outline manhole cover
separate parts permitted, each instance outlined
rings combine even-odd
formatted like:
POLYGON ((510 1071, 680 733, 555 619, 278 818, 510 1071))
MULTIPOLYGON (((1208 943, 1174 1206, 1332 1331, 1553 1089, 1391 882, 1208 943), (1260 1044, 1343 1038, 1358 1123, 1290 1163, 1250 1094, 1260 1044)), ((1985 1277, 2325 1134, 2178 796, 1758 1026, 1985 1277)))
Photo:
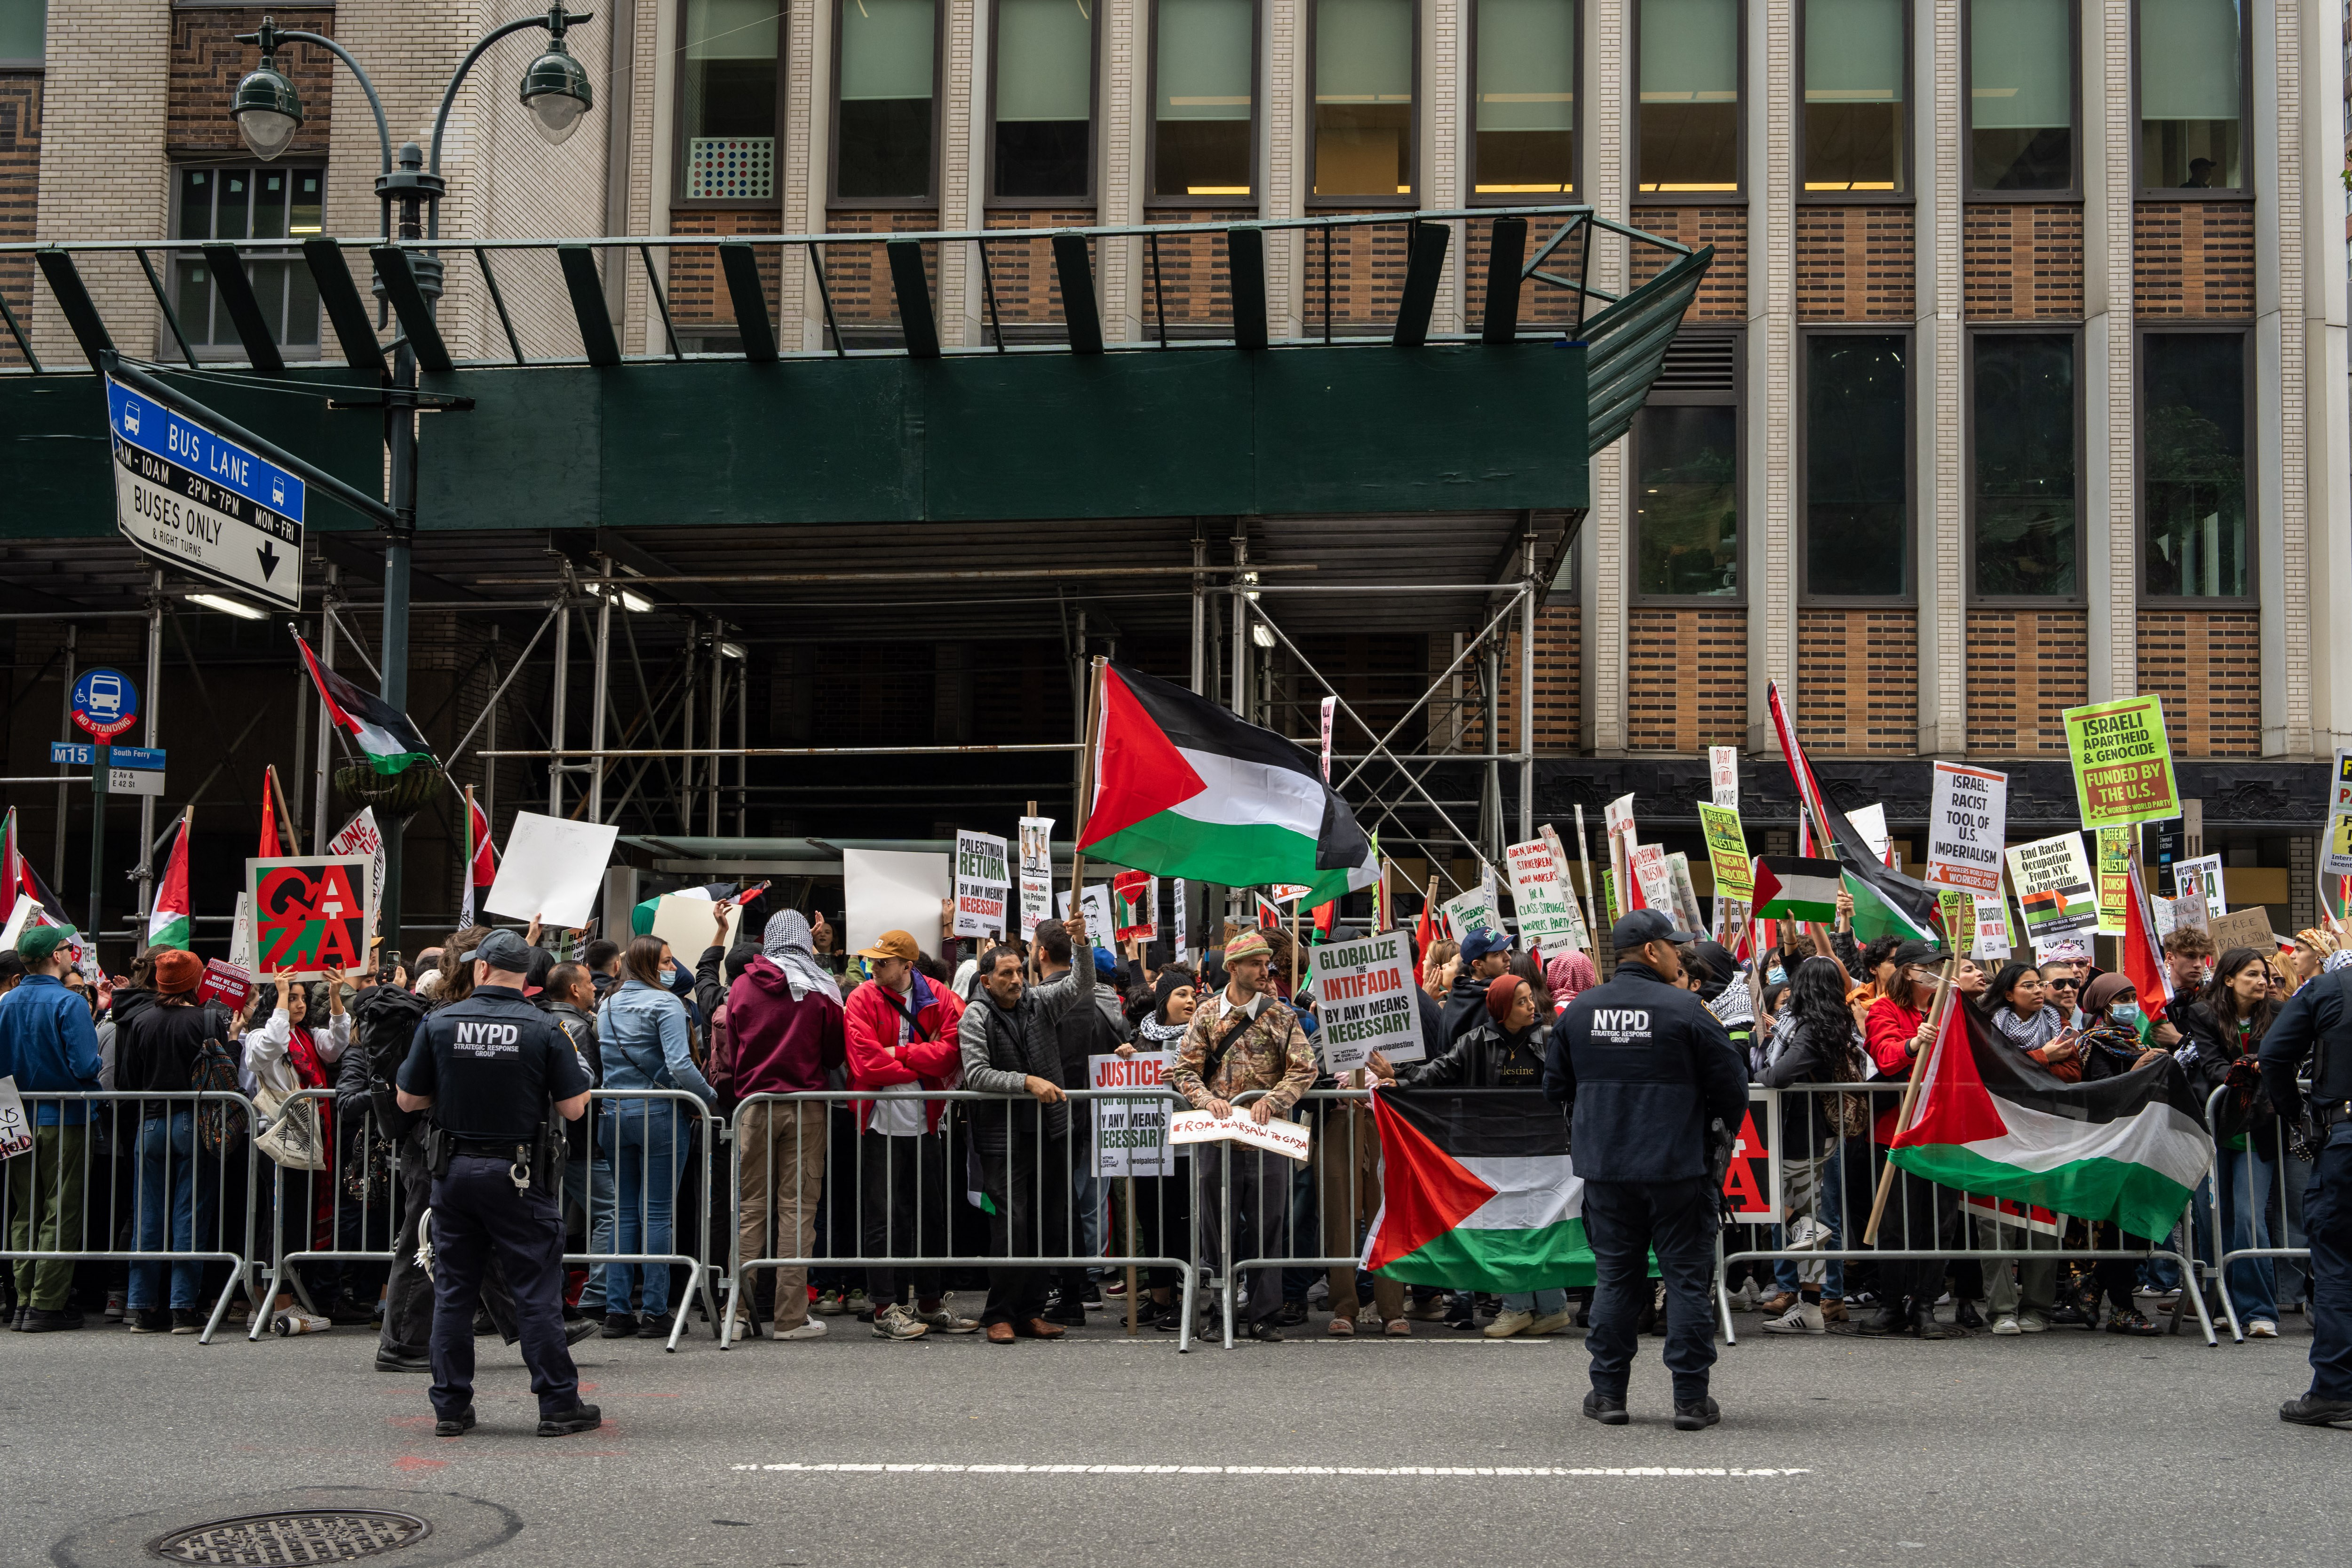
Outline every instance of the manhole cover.
POLYGON ((432 1527, 424 1520, 405 1513, 374 1510, 341 1510, 329 1512, 297 1511, 248 1515, 209 1522, 167 1534, 150 1543, 152 1554, 169 1563, 228 1565, 318 1564, 345 1562, 405 1546, 426 1537, 432 1527))

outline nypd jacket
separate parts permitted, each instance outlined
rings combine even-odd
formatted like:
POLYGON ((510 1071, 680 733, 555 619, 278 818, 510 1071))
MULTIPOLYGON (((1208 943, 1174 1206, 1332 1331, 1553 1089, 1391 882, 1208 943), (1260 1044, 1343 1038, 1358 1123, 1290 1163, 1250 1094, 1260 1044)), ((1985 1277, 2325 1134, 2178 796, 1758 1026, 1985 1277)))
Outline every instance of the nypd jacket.
POLYGON ((1580 994, 1553 1027, 1544 1078, 1545 1093, 1570 1111, 1572 1156, 1578 1174, 1589 1182, 1663 1183, 1702 1177, 1706 1173, 1706 1130, 1710 1118, 1737 1125, 1748 1103, 1747 1069, 1723 1026, 1693 994, 1668 983, 1644 963, 1621 963, 1609 983, 1580 994))

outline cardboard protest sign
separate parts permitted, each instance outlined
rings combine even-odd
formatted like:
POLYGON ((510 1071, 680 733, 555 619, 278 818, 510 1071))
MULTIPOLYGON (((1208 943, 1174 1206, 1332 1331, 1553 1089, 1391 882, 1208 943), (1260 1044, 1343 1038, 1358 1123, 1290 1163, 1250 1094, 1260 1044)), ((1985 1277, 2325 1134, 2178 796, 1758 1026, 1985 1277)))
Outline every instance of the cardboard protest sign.
POLYGON ((1392 1064, 1417 1061, 1424 1057, 1408 937, 1402 931, 1388 931, 1364 938, 1317 945, 1310 952, 1311 973, 1320 1026, 1316 1038, 1326 1071, 1336 1074, 1362 1068, 1376 1050, 1392 1064))
POLYGON ((1874 857, 1883 863, 1888 863, 1892 842, 1884 803, 1874 803, 1845 812, 1848 822, 1862 837, 1874 857))
POLYGON ((1631 897, 1639 885, 1631 880, 1630 858, 1635 842, 1634 794, 1629 793, 1604 805, 1604 825, 1615 893, 1612 914, 1612 921, 1634 906, 1631 897))
MULTIPOLYGON (((1090 944, 1108 947, 1114 939, 1112 935, 1116 924, 1109 883, 1087 883, 1083 889, 1081 909, 1090 944)), ((1066 888, 1055 894, 1056 917, 1066 921, 1070 916, 1071 896, 1066 888)))
POLYGON ((233 912, 231 943, 228 963, 250 973, 254 967, 253 929, 249 919, 250 899, 247 892, 239 890, 233 912))
POLYGON ((252 990, 253 981, 250 972, 237 965, 210 959, 206 963, 204 974, 195 993, 196 1003, 217 1002, 233 1014, 241 1009, 252 990))
POLYGON ((1025 942, 1034 938, 1036 924, 1046 918, 1052 906, 1053 875, 1050 839, 1054 818, 1024 816, 1019 823, 1020 868, 1019 900, 1020 914, 1019 936, 1025 942))
POLYGON ((2176 896, 2195 892, 2203 894, 2209 917, 2225 913, 2227 907, 2223 889, 2224 876, 2221 857, 2218 853, 2179 861, 2173 869, 2176 896))
POLYGON ((1663 845, 1640 845, 1632 851, 1631 866, 1635 886, 1641 895, 1639 906, 1673 913, 1675 901, 1671 869, 1663 845))
POLYGON ((931 952, 938 946, 942 905, 951 895, 951 857, 942 853, 843 848, 845 895, 845 939, 850 953, 870 947, 884 931, 900 929, 913 936, 921 951, 931 952))
POLYGON ((1520 937, 1531 945, 1563 946, 1582 950, 1590 944, 1580 915, 1551 843, 1541 837, 1507 847, 1506 858, 1511 881, 1520 937))
POLYGON ((1157 933, 1158 879, 1142 871, 1126 870, 1113 877, 1110 886, 1114 939, 1121 942, 1130 940, 1151 941, 1157 933))
POLYGON ((2159 696, 2145 695, 2069 709, 2063 712, 2083 826, 2087 827, 2116 826, 2182 816, 2159 696))
POLYGON ((2098 828, 2095 833, 2096 876, 2100 912, 2099 934, 2118 935, 2125 933, 2130 893, 2130 868, 2135 848, 2135 828, 2098 828))
POLYGON ((340 856, 366 856, 371 861, 369 899, 380 914, 385 870, 385 858, 383 839, 375 821, 372 806, 364 807, 327 843, 327 852, 340 856))
POLYGON ((1471 931, 1482 929, 1499 932, 1507 929, 1492 900, 1482 889, 1475 888, 1442 903, 1441 907, 1450 923, 1454 938, 1457 942, 1465 939, 1471 931))
POLYGON ((730 950, 739 941, 742 912, 739 906, 728 909, 723 932, 716 917, 718 903, 707 896, 671 894, 656 898, 650 933, 669 943, 676 959, 690 969, 705 948, 713 945, 730 950))
POLYGON ((1665 857, 1669 876, 1672 906, 1675 921, 1683 929, 1704 934, 1709 928, 1698 900, 1686 853, 1678 851, 1665 857))
POLYGON ((1710 746, 1709 752, 1712 805, 1737 814, 1738 807, 1738 749, 1735 746, 1710 746))
POLYGON ((1177 1146, 1225 1141, 1286 1157, 1303 1163, 1312 1155, 1308 1127, 1276 1116, 1260 1127, 1245 1107, 1236 1106, 1230 1116, 1218 1119, 1206 1110, 1181 1110, 1170 1119, 1170 1139, 1177 1146))
POLYGON ((546 927, 584 927, 593 916, 618 832, 617 826, 596 825, 527 812, 518 814, 494 881, 481 906, 485 912, 527 921, 539 918, 546 927))
POLYGON ((2321 841, 2319 872, 2325 878, 2352 877, 2352 750, 2336 750, 2330 776, 2328 809, 2325 834, 2321 841))
POLYGON ((2099 906, 2079 833, 2067 833, 2008 849, 2008 861, 2028 938, 2038 944, 2050 937, 2096 928, 2099 906))
POLYGON ((1746 904, 1753 901, 1752 865, 1738 812, 1699 802, 1697 807, 1713 874, 1717 899, 1746 904))
POLYGON ((2007 774, 1937 761, 1934 765, 1926 866, 1922 879, 1929 884, 1974 891, 1999 890, 2006 817, 2007 774))
POLYGON ((1004 933, 1011 885, 1006 840, 997 836, 959 829, 956 837, 955 864, 955 921, 952 933, 959 937, 984 937, 1004 933))
POLYGON ((1093 1101, 1095 1174, 1108 1178, 1175 1175, 1174 1152, 1168 1139, 1168 1121, 1177 1103, 1159 1089, 1165 1064, 1163 1053, 1139 1053, 1133 1057, 1089 1056, 1087 1087, 1098 1090, 1133 1089, 1150 1091, 1134 1099, 1099 1099, 1093 1101))
POLYGON ((0 1160, 9 1159, 31 1151, 36 1145, 32 1121, 24 1106, 13 1075, 0 1076, 0 1160))
POLYGON ((2252 909, 2219 914, 2209 914, 2208 931, 2214 943, 2217 955, 2235 947, 2252 947, 2269 956, 2278 951, 2266 910, 2258 906, 2252 909))
POLYGON ((362 857, 249 858, 246 863, 246 885, 256 969, 274 975, 289 970, 297 979, 340 978, 363 973, 370 959, 369 935, 373 910, 366 894, 370 863, 362 857))

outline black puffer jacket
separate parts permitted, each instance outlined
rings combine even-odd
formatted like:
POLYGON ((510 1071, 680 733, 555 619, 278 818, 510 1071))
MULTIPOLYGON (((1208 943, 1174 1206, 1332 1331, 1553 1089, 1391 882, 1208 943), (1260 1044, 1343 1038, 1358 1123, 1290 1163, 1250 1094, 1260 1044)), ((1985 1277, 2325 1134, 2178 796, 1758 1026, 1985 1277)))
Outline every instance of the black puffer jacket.
POLYGON ((394 1094, 395 1079, 426 1010, 422 999, 396 986, 379 985, 362 994, 352 1006, 352 1042, 339 1063, 336 1088, 337 1103, 352 1115, 363 1105, 372 1105, 384 1135, 396 1139, 404 1135, 416 1118, 399 1110, 394 1094))

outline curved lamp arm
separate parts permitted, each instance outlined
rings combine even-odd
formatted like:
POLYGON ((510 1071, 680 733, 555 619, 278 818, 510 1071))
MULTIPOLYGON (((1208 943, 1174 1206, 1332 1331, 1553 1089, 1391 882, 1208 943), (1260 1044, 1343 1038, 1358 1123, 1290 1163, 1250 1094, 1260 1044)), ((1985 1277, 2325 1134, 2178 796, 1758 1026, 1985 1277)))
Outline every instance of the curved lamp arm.
MULTIPOLYGON (((435 120, 427 164, 428 172, 438 175, 446 128, 458 89, 475 64, 493 44, 512 34, 534 28, 543 29, 558 38, 571 26, 593 21, 593 14, 568 14, 558 5, 551 7, 548 16, 525 17, 499 26, 480 38, 467 53, 449 80, 435 120)), ((432 204, 428 238, 437 239, 439 203, 432 204)))

